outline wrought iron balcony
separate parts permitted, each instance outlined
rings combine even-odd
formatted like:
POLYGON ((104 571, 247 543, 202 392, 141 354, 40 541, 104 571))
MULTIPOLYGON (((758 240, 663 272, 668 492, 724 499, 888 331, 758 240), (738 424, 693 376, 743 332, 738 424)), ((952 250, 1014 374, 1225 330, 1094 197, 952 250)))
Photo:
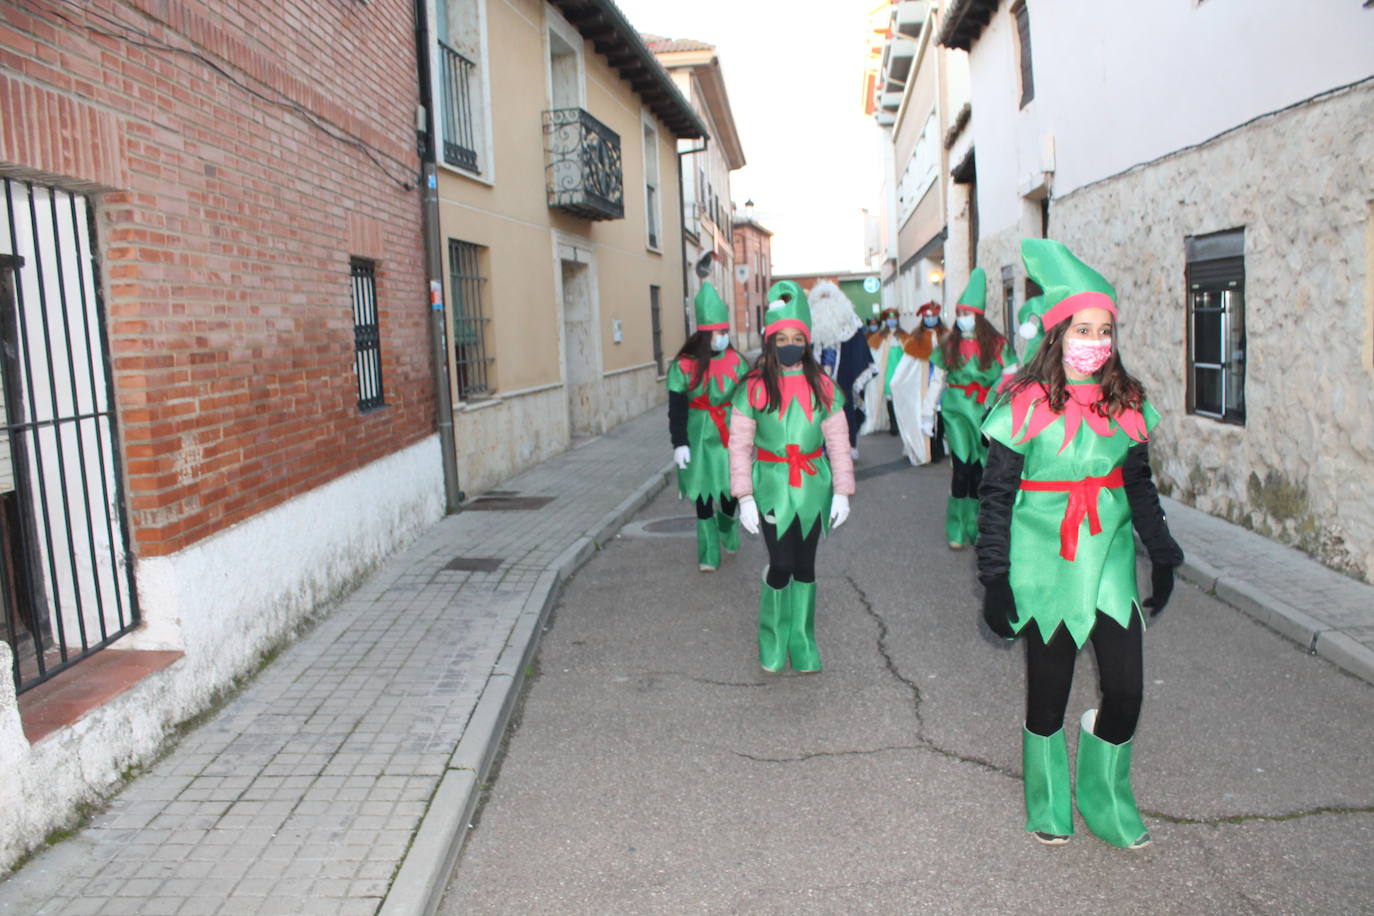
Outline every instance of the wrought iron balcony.
POLYGON ((620 137, 580 107, 543 111, 546 157, 546 182, 548 205, 586 219, 599 220, 624 218, 624 192, 620 137))
POLYGON ((473 93, 476 81, 475 64, 441 41, 439 45, 442 75, 443 156, 446 163, 473 172, 480 172, 477 156, 473 93))

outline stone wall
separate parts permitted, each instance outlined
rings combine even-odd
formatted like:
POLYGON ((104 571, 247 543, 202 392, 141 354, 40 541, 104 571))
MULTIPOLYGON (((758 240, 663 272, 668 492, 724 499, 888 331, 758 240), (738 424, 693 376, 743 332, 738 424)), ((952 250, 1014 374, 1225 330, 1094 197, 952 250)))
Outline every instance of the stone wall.
MULTIPOLYGON (((1367 276, 1371 268, 1366 239, 1374 191, 1374 83, 1368 82, 1257 120, 1192 149, 1184 150, 1052 200, 1049 236, 1062 240, 1114 283, 1120 296, 1122 353, 1165 417, 1151 449, 1161 489, 1179 500, 1299 548, 1340 571, 1374 582, 1374 400, 1367 328, 1374 305, 1367 276), (1187 341, 1184 238, 1239 227, 1245 229, 1246 419, 1244 427, 1186 414, 1187 341)), ((998 236, 979 245, 986 265, 999 264, 1008 240, 998 236)))

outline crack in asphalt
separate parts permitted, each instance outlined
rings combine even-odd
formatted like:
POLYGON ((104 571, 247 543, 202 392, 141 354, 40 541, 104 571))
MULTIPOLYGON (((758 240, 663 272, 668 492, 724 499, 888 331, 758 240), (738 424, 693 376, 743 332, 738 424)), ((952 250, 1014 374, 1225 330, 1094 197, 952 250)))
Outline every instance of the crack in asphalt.
POLYGON ((1349 815, 1374 814, 1374 806, 1318 806, 1312 808, 1277 814, 1253 813, 1220 816, 1209 818, 1191 818, 1173 815, 1149 809, 1141 808, 1141 814, 1172 824, 1187 825, 1219 826, 1257 821, 1280 822, 1327 815, 1349 815))
POLYGON ((927 750, 919 745, 893 745, 875 748, 834 751, 820 751, 789 757, 763 757, 736 751, 732 751, 735 755, 755 762, 766 763, 793 763, 828 757, 865 756, 895 751, 927 750))
POLYGON ((905 676, 899 671, 896 663, 886 645, 886 641, 889 630, 885 620, 876 610, 867 595, 850 574, 846 574, 845 579, 855 591, 866 612, 875 622, 878 628, 877 649, 886 669, 892 677, 908 688, 913 698, 913 713, 917 722, 917 735, 921 742, 929 743, 923 734, 924 722, 921 707, 923 696, 921 689, 913 680, 905 676))

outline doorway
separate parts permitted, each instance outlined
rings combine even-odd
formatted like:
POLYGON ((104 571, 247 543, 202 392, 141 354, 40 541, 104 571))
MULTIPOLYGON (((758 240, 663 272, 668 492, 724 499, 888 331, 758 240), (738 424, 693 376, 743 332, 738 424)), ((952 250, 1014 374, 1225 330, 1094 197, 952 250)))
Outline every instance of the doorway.
POLYGON ((601 362, 599 336, 597 332, 595 280, 589 252, 575 248, 570 259, 565 248, 560 260, 563 321, 565 388, 567 394, 570 437, 574 439, 598 435, 602 432, 600 401, 601 362))

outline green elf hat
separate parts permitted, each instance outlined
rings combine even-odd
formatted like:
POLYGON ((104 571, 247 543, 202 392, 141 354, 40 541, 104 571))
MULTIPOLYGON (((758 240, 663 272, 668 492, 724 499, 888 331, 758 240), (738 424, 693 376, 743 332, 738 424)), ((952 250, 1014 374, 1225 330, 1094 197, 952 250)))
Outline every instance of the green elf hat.
POLYGON ((982 267, 972 269, 967 285, 956 301, 957 307, 967 308, 981 314, 985 312, 986 298, 986 275, 982 267))
POLYGON ((728 308, 713 285, 708 281, 703 283, 694 300, 695 317, 698 331, 724 331, 729 329, 728 308))
POLYGON ((1116 291, 1100 274, 1083 263, 1060 242, 1048 239, 1023 239, 1021 245, 1022 259, 1028 273, 1043 289, 1044 308, 1041 314, 1041 322, 1046 331, 1084 309, 1097 307, 1107 309, 1115 318, 1117 314, 1116 291))
POLYGON ((1046 309, 1045 296, 1037 295, 1026 300, 1018 311, 1017 316, 1019 324, 1018 334, 1025 339, 1032 339, 1042 333, 1043 325, 1043 316, 1046 309))
POLYGON ((768 291, 766 298, 770 304, 765 314, 765 337, 787 328, 796 328, 802 331, 809 342, 811 335, 811 315, 804 289, 795 281, 783 280, 775 283, 768 291))

